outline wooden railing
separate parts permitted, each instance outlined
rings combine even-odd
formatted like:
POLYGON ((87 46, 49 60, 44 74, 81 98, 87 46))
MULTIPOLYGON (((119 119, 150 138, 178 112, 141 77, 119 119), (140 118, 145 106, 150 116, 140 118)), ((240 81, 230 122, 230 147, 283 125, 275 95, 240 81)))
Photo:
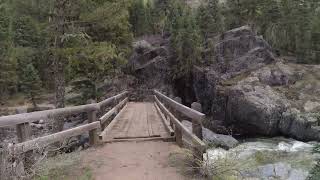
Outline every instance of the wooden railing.
POLYGON ((98 140, 97 132, 101 125, 101 121, 99 122, 97 118, 97 114, 99 111, 104 112, 106 107, 116 103, 127 96, 128 92, 127 91, 107 99, 102 102, 79 106, 69 107, 57 109, 27 113, 20 114, 0 117, 0 128, 5 127, 16 126, 17 133, 18 139, 19 144, 15 144, 15 150, 20 153, 21 152, 26 152, 35 148, 40 147, 44 147, 55 142, 61 141, 67 138, 79 135, 89 131, 89 141, 91 145, 96 144, 98 140), (30 123, 35 122, 41 120, 50 120, 59 117, 59 118, 80 113, 88 113, 88 124, 80 126, 50 135, 37 138, 31 140, 31 132, 30 123))
POLYGON ((155 90, 154 91, 155 97, 154 95, 155 104, 156 108, 164 120, 164 123, 168 131, 172 131, 173 129, 176 139, 176 141, 179 146, 183 146, 182 134, 186 135, 194 144, 194 154, 197 158, 202 159, 202 155, 205 149, 205 144, 202 140, 202 121, 206 115, 195 110, 181 104, 175 101, 155 90), (169 106, 172 109, 192 119, 193 127, 193 132, 190 132, 166 107, 165 105, 169 106), (159 100, 161 98, 162 102, 159 100))
MULTIPOLYGON (((129 100, 127 90, 125 92, 107 99, 98 103, 94 103, 86 105, 78 106, 28 113, 0 117, 0 127, 16 126, 18 139, 18 144, 14 145, 15 152, 20 153, 27 152, 36 148, 42 148, 56 142, 88 132, 89 132, 89 141, 91 145, 96 144, 99 140, 103 140, 120 118, 116 118, 124 112, 125 108, 124 108, 129 100), (88 113, 88 124, 80 126, 70 129, 49 135, 37 138, 31 140, 30 125, 28 124, 41 120, 50 120, 59 117, 59 118, 80 113, 88 113), (113 105, 115 106, 105 113, 106 107, 113 105), (99 111, 103 114, 100 118, 96 118, 99 111), (102 131, 98 139, 97 130, 102 131)), ((205 144, 202 140, 202 121, 205 115, 195 110, 185 106, 175 101, 155 90, 154 91, 154 101, 156 109, 162 118, 161 118, 165 127, 171 136, 175 136, 176 141, 179 146, 183 146, 182 134, 186 136, 192 141, 194 149, 194 154, 201 158, 202 158, 202 154, 205 148, 205 144), (178 112, 191 119, 192 119, 193 128, 192 132, 185 127, 170 110, 178 112)))

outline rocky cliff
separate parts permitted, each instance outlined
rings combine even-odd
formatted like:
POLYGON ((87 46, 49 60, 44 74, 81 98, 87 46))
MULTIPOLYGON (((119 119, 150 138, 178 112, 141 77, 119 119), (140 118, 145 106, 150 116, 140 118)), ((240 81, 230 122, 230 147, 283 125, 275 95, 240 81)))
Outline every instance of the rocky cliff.
POLYGON ((302 140, 320 140, 320 130, 319 126, 320 118, 319 114, 320 108, 320 65, 301 65, 285 63, 281 59, 274 56, 269 45, 263 39, 252 32, 249 27, 244 26, 240 28, 229 31, 221 35, 219 41, 215 46, 215 55, 210 66, 195 67, 194 72, 194 87, 197 98, 203 106, 204 112, 212 116, 214 120, 218 120, 228 126, 233 127, 234 132, 245 134, 264 135, 270 136, 283 135, 302 140))
POLYGON ((262 135, 271 136, 282 135, 302 140, 320 140, 320 130, 319 126, 320 118, 320 65, 302 65, 287 63, 274 55, 270 46, 263 38, 253 33, 249 27, 245 26, 223 33, 218 39, 214 49, 215 56, 210 59, 209 65, 200 65, 194 67, 192 79, 181 83, 171 80, 169 41, 157 37, 150 37, 138 42, 134 45, 135 52, 129 62, 131 72, 139 81, 133 86, 143 89, 158 89, 172 97, 179 96, 186 105, 195 101, 201 102, 203 112, 208 115, 207 127, 219 133, 226 133, 225 129, 234 134, 245 135, 262 135))

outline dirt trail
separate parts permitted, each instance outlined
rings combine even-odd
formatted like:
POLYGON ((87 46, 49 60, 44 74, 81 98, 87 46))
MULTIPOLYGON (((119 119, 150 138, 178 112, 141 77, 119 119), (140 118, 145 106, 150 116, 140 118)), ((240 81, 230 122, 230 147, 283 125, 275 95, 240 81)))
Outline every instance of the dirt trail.
POLYGON ((169 134, 165 129, 160 116, 157 112, 153 103, 143 102, 145 103, 136 103, 130 102, 114 120, 115 124, 111 130, 107 134, 105 142, 112 142, 114 143, 107 143, 93 151, 86 154, 83 163, 84 166, 90 166, 95 180, 185 180, 189 179, 178 172, 178 168, 170 166, 170 153, 178 152, 179 148, 174 142, 164 142, 160 140, 156 141, 144 141, 136 142, 136 140, 147 139, 156 136, 160 138, 167 138, 171 136, 169 134), (131 138, 135 141, 127 142, 115 142, 116 139, 131 138))
POLYGON ((84 165, 89 166, 92 170, 94 179, 97 180, 186 180, 191 179, 179 173, 178 168, 170 166, 170 153, 176 152, 179 148, 174 142, 153 141, 144 141, 142 142, 124 142, 107 144, 87 154, 83 161, 84 165))

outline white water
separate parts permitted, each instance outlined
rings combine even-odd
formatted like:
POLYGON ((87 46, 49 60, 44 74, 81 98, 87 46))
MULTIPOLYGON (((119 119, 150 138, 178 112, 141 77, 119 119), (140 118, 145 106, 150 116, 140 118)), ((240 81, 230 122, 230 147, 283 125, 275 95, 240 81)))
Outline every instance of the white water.
POLYGON ((219 162, 224 162, 220 160, 226 159, 238 162, 242 165, 238 167, 244 168, 241 171, 248 173, 248 177, 256 177, 264 179, 275 176, 282 180, 288 179, 303 180, 307 178, 308 174, 319 155, 311 153, 315 143, 306 143, 290 139, 280 138, 270 138, 268 139, 251 139, 250 141, 239 144, 238 146, 229 150, 228 151, 220 148, 215 148, 207 150, 204 158, 206 159, 208 164, 213 164, 219 162), (279 172, 280 170, 284 175, 272 174, 275 172, 279 172))

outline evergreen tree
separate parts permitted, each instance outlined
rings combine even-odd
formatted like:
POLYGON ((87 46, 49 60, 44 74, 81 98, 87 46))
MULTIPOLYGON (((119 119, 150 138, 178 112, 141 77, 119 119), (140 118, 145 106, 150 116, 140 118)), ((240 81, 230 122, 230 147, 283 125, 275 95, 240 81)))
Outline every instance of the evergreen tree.
POLYGON ((222 32, 223 28, 221 11, 220 9, 218 0, 208 0, 205 4, 201 4, 198 10, 198 21, 201 33, 204 39, 206 40, 213 37, 222 32))
POLYGON ((201 40, 199 30, 194 15, 189 8, 181 6, 181 9, 177 8, 172 14, 173 16, 171 30, 172 37, 171 38, 171 44, 173 57, 175 61, 173 67, 174 71, 173 78, 177 79, 185 76, 190 78, 191 76, 193 66, 199 62, 201 58, 201 40))
POLYGON ((21 79, 21 87, 24 93, 25 92, 29 97, 35 109, 37 106, 36 101, 36 97, 39 93, 41 89, 41 82, 37 71, 32 64, 28 64, 23 70, 22 73, 23 75, 21 79))
POLYGON ((1 10, 0 17, 0 100, 4 100, 6 96, 10 95, 10 93, 15 93, 16 91, 17 80, 16 69, 16 62, 14 58, 12 58, 12 56, 14 48, 14 40, 13 42, 14 32, 13 23, 14 19, 12 16, 13 11, 12 8, 12 4, 9 2, 0 2, 0 12, 1 10))
POLYGON ((132 29, 135 35, 135 36, 139 36, 156 33, 155 32, 157 23, 159 20, 156 16, 155 10, 152 3, 152 0, 133 0, 130 10, 130 24, 132 25, 132 29))

